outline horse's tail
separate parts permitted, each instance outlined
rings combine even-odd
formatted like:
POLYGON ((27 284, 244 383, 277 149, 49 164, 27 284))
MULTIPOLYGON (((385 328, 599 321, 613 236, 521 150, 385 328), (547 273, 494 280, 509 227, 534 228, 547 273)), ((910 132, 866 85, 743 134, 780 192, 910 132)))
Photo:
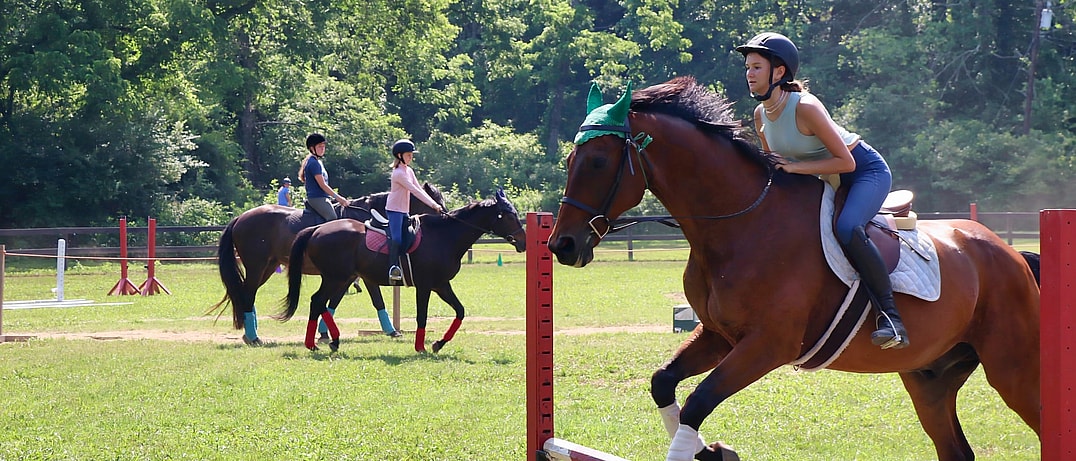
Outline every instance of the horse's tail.
POLYGON ((284 301, 282 311, 273 317, 281 321, 285 321, 291 318, 297 310, 301 288, 303 272, 303 266, 306 249, 314 231, 319 227, 317 226, 304 229, 297 234, 293 242, 289 258, 289 262, 287 275, 288 281, 288 292, 284 301))
POLYGON ((244 327, 244 314, 239 307, 245 296, 242 289, 245 284, 245 277, 236 260, 233 233, 234 226, 239 218, 235 217, 226 227, 222 234, 218 248, 217 258, 219 273, 226 291, 221 301, 211 307, 208 312, 217 312, 221 315, 229 302, 232 306, 233 316, 233 325, 236 330, 244 327))
POLYGON ((1040 256, 1038 253, 1027 251, 1021 251, 1019 252, 1033 273, 1037 285, 1041 287, 1040 272, 1040 256))

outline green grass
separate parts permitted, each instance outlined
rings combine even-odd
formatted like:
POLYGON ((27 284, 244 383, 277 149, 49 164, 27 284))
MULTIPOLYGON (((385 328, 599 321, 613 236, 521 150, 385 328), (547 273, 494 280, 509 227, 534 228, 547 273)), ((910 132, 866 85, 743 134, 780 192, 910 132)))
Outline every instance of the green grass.
MULTIPOLYGON (((495 265, 496 252, 479 264, 466 265, 453 283, 469 314, 456 338, 439 355, 415 355, 410 337, 356 336, 356 330, 377 328, 366 294, 349 294, 338 312, 345 339, 338 354, 310 353, 301 346, 305 308, 292 321, 282 324, 268 319, 287 286, 277 275, 259 293, 260 330, 269 347, 243 347, 227 316, 218 321, 202 314, 224 293, 212 266, 166 263, 156 274, 173 295, 110 297, 105 294, 120 277, 115 266, 87 267, 67 273, 65 296, 132 305, 3 311, 3 331, 8 334, 38 334, 40 339, 0 346, 0 460, 105 459, 338 459, 350 460, 525 459, 525 406, 524 267, 522 257, 503 244, 502 266, 495 265), (123 330, 197 333, 212 336, 215 341, 53 339, 48 334, 110 332, 123 330)), ((923 460, 936 458, 896 374, 805 373, 782 367, 721 404, 700 430, 708 440, 724 440, 752 460, 923 460)), ((649 377, 687 336, 661 332, 597 332, 556 336, 556 420, 558 436, 632 459, 661 459, 669 443, 649 396, 649 377)), ((562 330, 614 326, 671 329, 671 309, 681 291, 682 261, 617 262, 600 260, 583 270, 555 267, 556 328, 562 330)), ((961 393, 960 408, 965 431, 980 460, 1036 460, 1040 454, 1036 436, 1003 404, 979 370, 961 393)), ((56 274, 8 271, 3 296, 7 300, 50 298, 56 274)), ((451 309, 436 297, 431 305, 430 340, 439 338, 452 317, 451 309)), ((403 329, 414 330, 414 291, 403 290, 403 329)), ((702 377, 694 377, 678 388, 681 401, 702 377)), ((304 278, 304 300, 317 285, 317 277, 304 278)), ((145 279, 144 269, 130 271, 136 285, 145 279)))

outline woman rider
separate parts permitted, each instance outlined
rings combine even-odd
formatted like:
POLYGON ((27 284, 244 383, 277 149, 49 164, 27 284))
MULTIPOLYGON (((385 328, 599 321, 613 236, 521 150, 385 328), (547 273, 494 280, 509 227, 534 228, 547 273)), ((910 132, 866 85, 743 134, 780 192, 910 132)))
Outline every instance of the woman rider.
POLYGON ((879 251, 867 237, 864 228, 877 213, 888 193, 892 182, 891 173, 883 157, 856 134, 849 132, 834 122, 823 104, 807 90, 804 83, 794 79, 799 66, 799 52, 793 42, 781 34, 769 32, 757 35, 736 50, 744 55, 747 81, 753 98, 761 102, 754 111, 755 128, 765 150, 774 152, 783 157, 777 169, 796 174, 826 175, 839 174, 841 183, 849 186, 847 199, 836 221, 835 232, 849 260, 858 271, 878 311, 877 328, 871 335, 873 344, 886 348, 905 348, 909 341, 895 304, 889 275, 879 251))

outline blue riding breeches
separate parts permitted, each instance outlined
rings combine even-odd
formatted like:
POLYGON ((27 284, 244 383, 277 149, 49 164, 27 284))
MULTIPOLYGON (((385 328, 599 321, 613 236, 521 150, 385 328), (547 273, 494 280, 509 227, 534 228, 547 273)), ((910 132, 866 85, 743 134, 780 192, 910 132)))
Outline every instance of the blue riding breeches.
POLYGON ((403 231, 403 227, 408 215, 407 213, 392 211, 386 211, 387 216, 389 223, 389 237, 393 242, 402 243, 403 231))
POLYGON ((877 214, 888 194, 892 184, 891 172, 883 157, 872 147, 862 141, 851 151, 857 167, 853 172, 840 174, 841 185, 850 185, 846 201, 836 221, 835 232, 841 244, 846 245, 851 241, 854 229, 858 226, 864 226, 877 214))

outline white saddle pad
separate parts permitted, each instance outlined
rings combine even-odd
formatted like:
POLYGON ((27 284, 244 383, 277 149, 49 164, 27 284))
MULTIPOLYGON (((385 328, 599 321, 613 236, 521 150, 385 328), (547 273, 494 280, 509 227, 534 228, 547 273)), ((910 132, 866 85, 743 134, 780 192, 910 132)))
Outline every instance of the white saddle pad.
MULTIPOLYGON (((904 293, 931 302, 940 298, 941 275, 937 252, 933 241, 930 237, 915 230, 898 230, 901 237, 900 257, 897 267, 890 275, 894 292, 904 293), (916 247, 914 252, 909 245, 916 247)), ((831 270, 850 288, 859 275, 845 256, 833 231, 834 190, 827 182, 824 186, 824 192, 821 205, 820 222, 822 245, 831 270)))

